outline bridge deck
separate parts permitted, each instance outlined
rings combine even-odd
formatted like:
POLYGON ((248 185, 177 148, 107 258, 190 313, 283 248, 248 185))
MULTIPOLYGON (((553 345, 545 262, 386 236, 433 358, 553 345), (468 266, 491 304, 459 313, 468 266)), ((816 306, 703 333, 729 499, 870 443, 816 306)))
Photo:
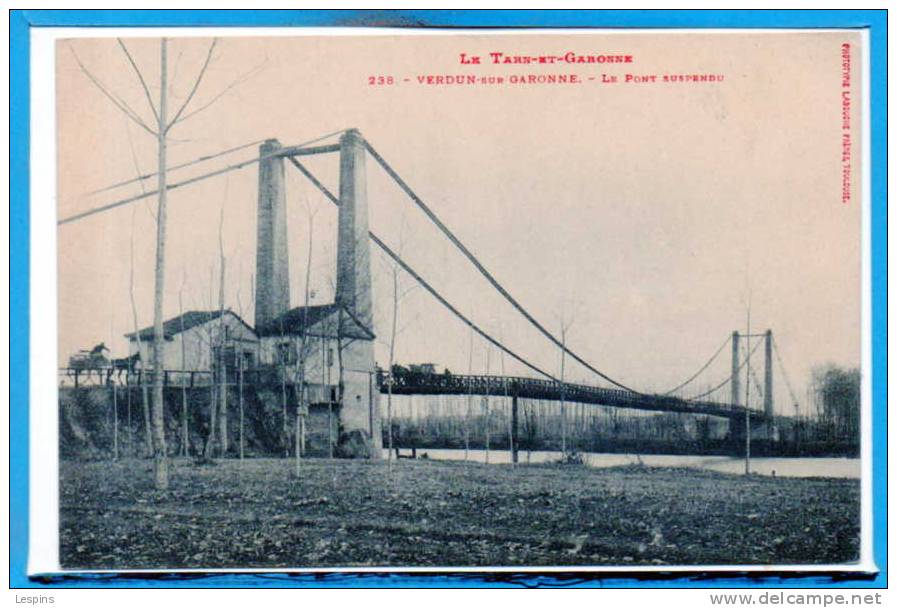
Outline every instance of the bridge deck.
MULTIPOLYGON (((508 396, 521 398, 589 404, 613 407, 654 411, 702 414, 728 418, 743 418, 746 410, 744 406, 705 400, 688 400, 673 396, 649 394, 571 383, 562 383, 525 377, 404 372, 395 374, 391 393, 398 395, 475 395, 508 396)), ((99 369, 82 369, 64 368, 59 370, 61 384, 96 386, 116 384, 141 385, 142 372, 130 372, 108 368, 99 369)), ((192 387, 207 386, 216 381, 208 370, 198 371, 166 370, 163 377, 165 386, 192 387)), ((243 380, 246 387, 280 384, 280 375, 264 369, 245 370, 243 380)), ((389 390, 389 376, 384 370, 378 370, 376 380, 382 394, 389 390)), ((751 416, 763 422, 767 416, 760 410, 751 409, 751 416)), ((236 374, 229 377, 229 385, 237 386, 236 374)))
MULTIPOLYGON (((745 416, 745 406, 703 400, 691 401, 672 396, 644 394, 621 390, 579 384, 555 382, 524 377, 513 377, 474 375, 463 375, 407 372, 395 374, 391 393, 401 395, 469 395, 516 396, 520 398, 571 402, 643 410, 704 414, 728 418, 740 418, 745 416)), ((376 377, 382 393, 389 390, 389 375, 381 371, 376 377)), ((765 419, 764 412, 752 409, 750 414, 758 419, 765 419)))

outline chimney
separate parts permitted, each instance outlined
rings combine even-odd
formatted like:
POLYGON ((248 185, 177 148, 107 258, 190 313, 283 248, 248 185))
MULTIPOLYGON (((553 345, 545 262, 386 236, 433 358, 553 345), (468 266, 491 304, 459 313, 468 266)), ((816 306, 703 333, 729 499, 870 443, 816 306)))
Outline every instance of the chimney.
POLYGON ((336 301, 347 308, 366 327, 373 332, 370 259, 365 164, 365 149, 362 137, 356 129, 350 129, 340 138, 340 168, 337 271, 336 301))
POLYGON ((284 159, 280 156, 271 156, 281 149, 281 143, 275 139, 268 139, 260 147, 258 204, 257 219, 256 294, 255 299, 255 324, 258 328, 288 311, 290 303, 289 272, 285 200, 284 159))

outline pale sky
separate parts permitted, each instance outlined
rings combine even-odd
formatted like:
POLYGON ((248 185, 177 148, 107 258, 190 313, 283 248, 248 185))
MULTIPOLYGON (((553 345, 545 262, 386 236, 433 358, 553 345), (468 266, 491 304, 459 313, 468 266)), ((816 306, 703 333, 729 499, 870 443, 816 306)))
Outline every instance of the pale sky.
MULTIPOLYGON (((841 43, 860 44, 856 33, 826 33, 435 36, 222 38, 192 107, 200 107, 242 75, 260 66, 260 71, 172 132, 170 165, 271 136, 290 146, 350 126, 358 129, 507 289, 550 329, 559 331, 561 315, 572 320, 568 345, 606 373, 641 390, 666 390, 693 373, 735 329, 744 331, 749 296, 752 331, 772 329, 800 399, 813 365, 860 365, 860 194, 841 204, 841 43), (459 53, 485 56, 492 51, 523 55, 633 55, 631 64, 459 65, 459 53), (519 74, 578 74, 581 84, 429 86, 416 83, 419 75, 509 76, 519 74), (600 84, 601 76, 629 74, 724 74, 722 83, 600 84), (368 76, 394 76, 394 85, 369 86, 368 76)), ((99 80, 149 120, 142 89, 114 39, 77 39, 57 46, 59 217, 141 192, 136 184, 95 197, 82 194, 137 175, 155 170, 155 141, 116 110, 77 67, 68 44, 99 80)), ((135 295, 140 327, 152 323, 154 239, 153 203, 144 201, 59 227, 59 363, 76 350, 104 340, 118 357, 127 350, 123 334, 134 329, 128 295, 130 236, 134 234, 135 295)), ((177 315, 182 284, 184 310, 217 308, 218 219, 224 204, 224 244, 227 257, 226 304, 252 323, 251 277, 255 270, 257 166, 170 192, 165 317, 177 315)), ((462 311, 536 364, 557 374, 560 354, 505 303, 369 158, 368 183, 371 228, 462 311)), ((308 243, 308 208, 315 212, 312 277, 317 303, 331 301, 335 264, 336 210, 297 171, 286 165, 292 305, 301 305, 308 243)), ((404 362, 432 361, 459 373, 468 371, 470 332, 420 288, 401 301, 397 360, 404 362)), ((169 41, 172 107, 182 102, 210 41, 184 38, 169 41)), ((373 244, 375 332, 388 340, 391 299, 390 268, 373 244)), ((128 40, 127 44, 158 98, 158 40, 128 40)), ((258 154, 254 147, 170 175, 173 182, 258 154)), ((306 162, 332 190, 337 191, 337 156, 327 155, 306 162)), ((723 380, 729 367, 728 350, 710 370, 706 386, 723 380)), ((475 338, 473 372, 486 370, 485 342, 475 338)), ((777 411, 791 413, 782 380, 777 378, 777 411)), ((854 49, 854 108, 859 108, 859 59, 854 49)), ((586 370, 569 364, 568 379, 595 381, 586 370)), ((524 373, 524 368, 505 357, 506 373, 524 373)), ((860 149, 859 120, 855 109, 854 154, 860 149)), ((501 369, 498 351, 488 357, 492 373, 501 369)), ((376 348, 380 366, 388 359, 385 341, 376 348)))

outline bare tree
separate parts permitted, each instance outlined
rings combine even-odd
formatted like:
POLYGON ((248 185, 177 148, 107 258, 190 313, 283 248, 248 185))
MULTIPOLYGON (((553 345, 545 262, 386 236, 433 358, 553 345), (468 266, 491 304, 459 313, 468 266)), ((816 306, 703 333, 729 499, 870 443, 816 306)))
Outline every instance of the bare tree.
POLYGON ((221 457, 225 457, 228 450, 227 373, 227 359, 226 355, 228 336, 228 329, 225 319, 225 292, 226 260, 223 243, 224 205, 222 203, 219 220, 219 281, 218 340, 218 359, 217 364, 218 370, 219 392, 218 402, 219 410, 218 416, 220 453, 221 457))
POLYGON ((465 462, 467 462, 469 457, 470 437, 470 421, 472 410, 472 386, 473 358, 473 338, 474 334, 473 327, 471 324, 469 333, 468 382, 466 401, 465 423, 464 427, 465 451, 465 462))
MULTIPOLYGON (((204 448, 204 459, 211 459, 214 454, 214 447, 216 443, 217 427, 217 415, 218 411, 217 400, 217 389, 213 371, 210 376, 209 391, 209 433, 204 448)), ((212 359, 213 347, 216 342, 216 337, 213 331, 213 323, 207 323, 207 344, 210 355, 210 368, 214 367, 212 359)), ((212 311, 212 289, 214 268, 210 266, 209 282, 208 305, 208 309, 212 311)))
POLYGON ((138 381, 141 391, 143 416, 145 425, 144 443, 147 457, 153 454, 152 429, 149 402, 148 388, 146 382, 147 370, 142 354, 142 347, 141 332, 138 322, 137 308, 134 293, 134 240, 133 219, 134 213, 132 213, 132 228, 130 238, 129 285, 129 297, 131 306, 134 334, 137 346, 137 354, 141 364, 138 381))
MULTIPOLYGON (((500 351, 500 371, 502 378, 503 392, 504 400, 508 408, 507 417, 508 446, 509 452, 509 459, 512 467, 515 467, 514 456, 514 443, 513 422, 512 403, 509 399, 508 384, 505 374, 504 351, 500 351)), ((501 323, 499 319, 499 341, 503 343, 503 331, 501 323)))
MULTIPOLYGON (((113 460, 117 461, 119 457, 118 422, 118 404, 117 387, 113 375, 115 372, 115 364, 113 356, 110 351, 110 360, 111 366, 109 372, 109 381, 112 389, 113 411, 113 460)), ((114 326, 114 319, 110 319, 110 346, 115 335, 114 326)))
MULTIPOLYGON (((365 325, 356 315, 349 311, 345 302, 341 302, 337 296, 337 280, 331 275, 330 280, 331 293, 332 291, 337 308, 336 339, 336 348, 338 372, 337 403, 340 411, 344 411, 345 405, 345 374, 346 370, 344 353, 357 339, 358 331, 347 331, 350 326, 372 333, 372 328, 365 325)), ((370 284, 356 286, 357 289, 370 288, 370 284)))
POLYGON ((567 426, 566 403, 566 382, 565 378, 566 366, 566 343, 567 333, 574 321, 572 315, 568 317, 567 312, 562 310, 559 320, 561 341, 560 378, 560 403, 561 423, 562 445, 562 453, 567 454, 567 426))
MULTIPOLYGON (((488 465, 490 457, 491 419, 490 412, 490 394, 488 382, 486 392, 482 399, 484 413, 485 437, 485 461, 488 465)), ((486 344, 486 356, 485 375, 488 376, 490 372, 491 346, 486 344)))
POLYGON ((164 339, 163 299, 165 284, 166 220, 167 190, 167 149, 171 128, 211 106, 229 90, 239 83, 239 78, 201 107, 191 108, 191 104, 206 74, 218 41, 214 38, 209 46, 203 63, 185 99, 169 118, 168 111, 168 42, 165 37, 160 40, 160 66, 158 106, 154 100, 143 74, 124 42, 119 38, 117 42, 139 82, 153 120, 145 120, 126 101, 109 90, 81 61, 71 46, 69 47, 83 73, 116 108, 156 140, 157 148, 157 170, 158 194, 156 214, 156 253, 155 258, 153 378, 152 435, 152 449, 154 461, 154 481, 157 489, 168 489, 169 476, 166 441, 164 427, 164 355, 162 346, 164 339))
MULTIPOLYGON (((182 440, 181 451, 183 456, 189 456, 189 435, 188 412, 187 387, 186 383, 182 377, 181 382, 182 409, 181 414, 182 440)), ((186 338, 184 331, 183 288, 186 282, 186 273, 184 273, 180 290, 178 295, 181 338, 181 368, 185 373, 187 369, 186 356, 186 338)))
POLYGON ((308 252, 305 271, 303 316, 298 353, 297 377, 294 385, 298 387, 298 403, 296 419, 295 472, 297 479, 301 474, 301 467, 302 457, 305 446, 305 428, 309 405, 309 399, 306 378, 306 368, 311 349, 308 328, 308 316, 310 300, 310 286, 313 256, 314 234, 314 221, 317 210, 313 211, 307 199, 305 205, 308 217, 308 252))
MULTIPOLYGON (((393 259, 387 260, 392 284, 392 303, 390 333, 388 348, 389 354, 388 358, 387 411, 387 433, 388 469, 392 470, 393 453, 394 447, 393 426, 393 392, 395 356, 395 351, 397 338, 401 331, 398 326, 399 312, 400 303, 405 296, 417 287, 416 283, 402 290, 400 268, 393 259)), ((403 213, 400 228, 398 253, 400 256, 405 246, 406 224, 406 217, 403 213)))
POLYGON ((393 263, 392 270, 392 312, 390 338, 389 344, 387 398, 387 424, 388 444, 387 448, 388 452, 387 457, 389 470, 392 471, 393 457, 393 431, 392 427, 393 417, 392 401, 393 393, 396 337, 397 330, 399 298, 398 269, 393 263))
POLYGON ((537 432, 537 425, 536 421, 538 412, 535 410, 539 403, 534 404, 529 400, 523 400, 523 408, 527 441, 527 464, 531 463, 531 455, 537 432))
MULTIPOLYGON (((137 346, 137 359, 128 359, 127 421, 129 437, 129 450, 133 453, 133 431, 131 413, 131 402, 130 375, 132 371, 132 362, 139 358, 141 367, 138 377, 138 384, 141 388, 142 408, 145 426, 145 433, 144 442, 146 455, 150 456, 152 452, 152 434, 148 390, 146 382, 146 367, 142 355, 142 345, 136 305, 134 294, 134 222, 136 214, 136 208, 132 213, 131 221, 129 271, 129 297, 132 315, 133 329, 137 346)), ((129 124, 126 119, 124 126, 128 141, 135 172, 139 179, 142 174, 139 162, 130 133, 129 124)), ((146 191, 142 180, 139 180, 142 193, 146 191)), ((152 217, 152 210, 148 211, 152 217)))
MULTIPOLYGON (((167 453, 164 429, 164 392, 163 379, 164 354, 163 350, 164 332, 163 304, 165 268, 166 218, 167 190, 167 133, 169 126, 167 122, 167 40, 163 38, 160 44, 160 85, 159 108, 156 114, 158 121, 158 204, 156 214, 157 218, 155 280, 154 298, 153 405, 152 417, 153 427, 154 481, 157 489, 167 489, 169 483, 167 453)), ((151 101, 147 90, 148 100, 151 101)))
POLYGON ((278 347, 278 353, 280 368, 282 417, 281 440, 283 448, 283 458, 289 458, 289 436, 287 410, 287 367, 289 360, 291 349, 289 342, 285 342, 286 336, 282 316, 279 320, 281 341, 278 347))
POLYGON ((322 386, 326 392, 324 396, 327 402, 328 412, 327 422, 328 458, 334 458, 334 452, 333 411, 333 403, 329 391, 330 381, 331 383, 329 352, 327 345, 326 331, 321 331, 321 346, 322 386))
MULTIPOLYGON (((239 417, 239 457, 241 464, 244 459, 244 450, 245 446, 244 435, 244 379, 245 369, 244 352, 242 347, 238 354, 238 395, 239 417)), ((236 293, 236 299, 237 311, 241 318, 244 318, 244 311, 242 303, 240 290, 238 286, 236 293)), ((238 276, 242 276, 242 263, 239 263, 238 272, 238 276)), ((237 259, 242 260, 238 255, 237 259)))

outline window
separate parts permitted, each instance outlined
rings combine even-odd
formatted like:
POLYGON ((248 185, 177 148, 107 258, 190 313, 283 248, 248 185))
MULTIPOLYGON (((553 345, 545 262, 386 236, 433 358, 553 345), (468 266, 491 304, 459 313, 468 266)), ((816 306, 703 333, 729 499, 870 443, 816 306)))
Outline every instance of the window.
POLYGON ((296 353, 290 342, 282 342, 277 345, 277 360, 279 364, 290 365, 296 363, 296 353))
POLYGON ((242 369, 246 370, 254 368, 254 358, 252 352, 243 350, 234 345, 225 345, 222 353, 222 346, 212 346, 211 351, 211 366, 216 369, 223 363, 228 374, 233 374, 239 371, 242 357, 242 369))

